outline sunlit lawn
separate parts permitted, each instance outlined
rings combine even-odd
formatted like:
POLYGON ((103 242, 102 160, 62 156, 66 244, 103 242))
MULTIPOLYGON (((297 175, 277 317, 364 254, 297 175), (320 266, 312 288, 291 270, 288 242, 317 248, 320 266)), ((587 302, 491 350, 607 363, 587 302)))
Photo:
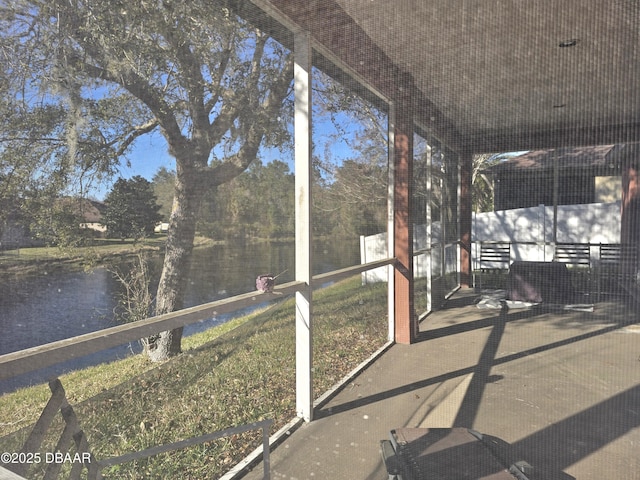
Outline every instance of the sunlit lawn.
MULTIPOLYGON (((289 298, 263 311, 185 339, 182 355, 161 365, 150 364, 141 355, 62 376, 61 380, 84 428, 94 452, 98 458, 114 456, 268 418, 274 419, 274 432, 295 417, 295 312, 293 299, 289 298)), ((317 398, 384 344, 387 333, 386 283, 363 286, 358 276, 314 292, 314 393, 317 398)), ((114 478, 217 478, 261 443, 258 431, 169 454, 162 454, 147 461, 135 462, 103 472, 114 478)), ((5 451, 19 448, 50 394, 47 386, 37 386, 0 397, 0 434, 9 435, 0 439, 0 448, 5 451)))
POLYGON ((112 254, 117 254, 143 248, 159 248, 164 245, 165 236, 156 236, 156 237, 145 239, 137 242, 132 239, 125 239, 124 241, 112 239, 94 239, 90 245, 78 247, 62 247, 54 246, 32 247, 25 247, 17 249, 0 251, 0 264, 23 263, 36 261, 55 260, 65 260, 79 258, 85 258, 98 254, 102 256, 112 254))
MULTIPOLYGON (((94 239, 90 245, 78 247, 31 247, 12 250, 0 250, 0 275, 10 275, 38 273, 43 270, 62 269, 66 270, 87 268, 129 255, 133 255, 143 251, 159 252, 163 250, 166 238, 165 234, 137 241, 128 238, 124 241, 113 239, 94 239)), ((210 245, 214 242, 203 237, 197 237, 194 243, 195 247, 210 245)))

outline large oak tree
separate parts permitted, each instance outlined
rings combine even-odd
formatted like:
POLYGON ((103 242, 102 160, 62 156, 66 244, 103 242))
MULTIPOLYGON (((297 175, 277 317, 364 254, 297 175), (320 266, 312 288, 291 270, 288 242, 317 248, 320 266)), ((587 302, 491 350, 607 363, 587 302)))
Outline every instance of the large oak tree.
MULTIPOLYGON (((281 113, 292 89, 292 57, 286 50, 266 35, 240 20, 219 2, 192 0, 185 2, 173 0, 3 0, 0 4, 1 55, 7 60, 6 77, 22 86, 13 90, 22 96, 22 104, 32 108, 36 102, 40 105, 62 106, 66 115, 60 121, 59 168, 103 172, 121 161, 139 137, 155 131, 161 132, 175 161, 176 176, 172 211, 163 268, 156 297, 156 315, 182 308, 195 232, 197 214, 204 193, 242 173, 255 158, 261 145, 279 146, 286 140, 286 115, 281 113)), ((178 330, 162 333, 153 339, 149 349, 151 360, 163 360, 179 352, 182 332, 178 330)))

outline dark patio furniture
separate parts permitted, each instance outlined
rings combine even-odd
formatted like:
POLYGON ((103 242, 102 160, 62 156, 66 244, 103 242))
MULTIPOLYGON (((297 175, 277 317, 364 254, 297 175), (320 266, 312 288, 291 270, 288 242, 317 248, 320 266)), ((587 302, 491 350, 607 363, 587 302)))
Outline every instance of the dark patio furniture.
POLYGON ((511 461, 507 449, 508 445, 495 437, 486 436, 468 428, 399 428, 391 431, 389 440, 381 442, 382 455, 390 480, 416 480, 420 479, 441 480, 471 480, 480 479, 509 480, 528 480, 533 468, 525 461, 511 461))
POLYGON ((576 302, 576 293, 566 264, 558 262, 539 262, 518 261, 511 263, 507 285, 507 300, 535 303, 568 304, 576 302))

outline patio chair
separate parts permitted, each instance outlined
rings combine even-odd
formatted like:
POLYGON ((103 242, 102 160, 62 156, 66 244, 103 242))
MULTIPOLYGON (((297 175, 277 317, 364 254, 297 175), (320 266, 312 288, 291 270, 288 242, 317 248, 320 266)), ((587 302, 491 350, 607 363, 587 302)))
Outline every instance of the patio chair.
POLYGON ((554 261, 566 264, 572 275, 578 281, 573 283, 579 293, 590 294, 592 290, 592 271, 591 248, 590 244, 586 243, 556 243, 554 253, 554 261))
POLYGON ((621 244, 599 244, 599 257, 595 272, 598 300, 600 300, 604 294, 618 295, 626 293, 626 289, 630 285, 634 284, 636 280, 635 266, 637 265, 637 255, 633 249, 627 250, 622 248, 621 244))
POLYGON ((478 260, 479 277, 478 288, 480 292, 482 291, 483 275, 488 274, 495 275, 508 272, 511 261, 511 243, 490 242, 492 243, 479 242, 479 262, 478 260))
POLYGON ((389 440, 380 441, 382 458, 388 475, 388 480, 432 479, 472 479, 489 478, 497 480, 528 480, 534 469, 527 461, 515 459, 511 446, 499 438, 482 434, 474 430, 461 427, 449 428, 408 428, 404 427, 391 430, 389 440))

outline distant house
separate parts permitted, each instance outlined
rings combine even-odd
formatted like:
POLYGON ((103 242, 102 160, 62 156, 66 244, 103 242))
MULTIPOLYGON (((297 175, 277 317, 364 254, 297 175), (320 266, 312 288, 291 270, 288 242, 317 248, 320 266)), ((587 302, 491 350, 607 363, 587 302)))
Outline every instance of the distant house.
POLYGON ((494 207, 495 211, 546 205, 554 205, 554 178, 557 173, 557 205, 574 205, 594 203, 609 203, 619 201, 621 193, 621 173, 619 161, 616 154, 622 146, 609 145, 605 146, 582 147, 532 151, 492 166, 485 171, 494 178, 494 207))
POLYGON ((169 229, 169 223, 167 222, 161 222, 154 227, 154 232, 157 233, 167 233, 169 229))
MULTIPOLYGON (((93 235, 98 236, 104 235, 106 228, 102 223, 102 217, 107 205, 100 201, 82 198, 68 197, 63 197, 53 201, 54 209, 58 212, 63 212, 67 215, 72 215, 79 228, 89 230, 93 235)), ((9 215, 4 224, 0 226, 0 250, 14 249, 24 247, 40 246, 44 245, 44 241, 33 236, 29 229, 28 221, 24 220, 17 211, 14 215, 9 215)))
POLYGON ((97 200, 83 199, 76 199, 78 202, 77 207, 77 212, 83 221, 80 225, 80 227, 92 230, 101 233, 106 232, 106 227, 101 223, 103 214, 106 208, 106 204, 97 200))

